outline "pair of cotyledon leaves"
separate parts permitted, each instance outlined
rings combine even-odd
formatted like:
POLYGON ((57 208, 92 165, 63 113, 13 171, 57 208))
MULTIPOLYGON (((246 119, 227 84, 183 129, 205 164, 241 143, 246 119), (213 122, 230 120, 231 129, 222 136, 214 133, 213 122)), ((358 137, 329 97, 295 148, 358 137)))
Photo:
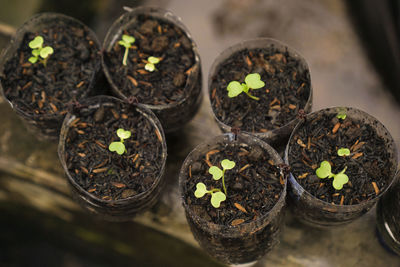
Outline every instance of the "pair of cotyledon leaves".
POLYGON ((120 141, 117 141, 113 142, 109 145, 109 149, 111 152, 115 152, 121 155, 126 151, 125 145, 123 143, 124 140, 129 138, 131 136, 131 132, 129 131, 127 131, 121 128, 120 127, 117 131, 117 135, 120 139, 120 141))
POLYGON ((36 36, 33 40, 29 42, 29 46, 32 50, 33 48, 32 53, 33 57, 30 57, 29 60, 32 64, 36 63, 39 58, 39 56, 44 59, 48 57, 50 55, 54 53, 54 52, 53 48, 49 46, 43 47, 43 44, 44 40, 42 36, 36 36))
POLYGON ((259 89, 265 86, 265 83, 261 80, 261 76, 257 73, 252 73, 254 74, 248 74, 245 78, 245 83, 240 84, 238 81, 232 81, 228 84, 227 88, 228 92, 228 96, 232 98, 237 96, 243 92, 247 94, 249 96, 257 100, 258 100, 258 98, 250 95, 248 93, 250 88, 251 89, 259 89))
POLYGON ((333 186, 336 190, 340 190, 342 189, 344 184, 346 184, 349 180, 348 176, 343 173, 346 171, 347 167, 345 167, 342 171, 337 174, 333 174, 331 171, 331 166, 329 162, 328 161, 325 161, 321 162, 320 167, 316 170, 316 174, 319 178, 323 179, 326 178, 333 178, 334 179, 332 184, 333 186))

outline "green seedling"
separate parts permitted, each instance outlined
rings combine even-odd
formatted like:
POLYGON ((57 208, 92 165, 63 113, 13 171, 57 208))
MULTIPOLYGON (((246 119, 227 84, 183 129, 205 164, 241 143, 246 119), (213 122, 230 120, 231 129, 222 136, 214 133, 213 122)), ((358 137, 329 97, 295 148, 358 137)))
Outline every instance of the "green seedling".
POLYGON ((338 156, 349 156, 350 154, 350 150, 347 148, 339 148, 337 152, 338 156))
POLYGON ((223 169, 223 170, 216 166, 211 166, 209 169, 209 173, 212 175, 214 180, 218 180, 222 178, 223 189, 224 189, 225 194, 227 194, 227 192, 224 179, 224 175, 226 171, 226 170, 233 169, 235 166, 235 162, 227 159, 225 159, 221 161, 221 165, 223 169))
POLYGON ((131 132, 129 131, 127 131, 121 128, 120 127, 117 131, 117 135, 120 139, 120 141, 116 141, 112 142, 109 146, 109 150, 112 152, 116 152, 117 154, 122 155, 126 150, 124 143, 124 140, 129 138, 131 136, 131 132))
POLYGON ((156 71, 155 64, 158 64, 160 62, 160 58, 155 57, 151 56, 149 58, 148 56, 147 62, 148 62, 145 66, 145 70, 150 71, 148 72, 153 72, 155 69, 156 71))
POLYGON ((45 66, 46 66, 48 57, 52 54, 54 53, 54 52, 53 48, 49 46, 43 47, 43 44, 44 40, 42 36, 36 36, 33 40, 29 42, 29 46, 32 50, 32 55, 34 55, 27 60, 34 65, 38 60, 45 66))
POLYGON ((343 109, 341 110, 340 110, 338 114, 336 116, 338 119, 345 120, 347 116, 346 111, 347 110, 343 109))
POLYGON ((260 74, 256 73, 251 73, 253 74, 248 74, 245 78, 245 83, 240 84, 238 81, 232 81, 227 85, 228 96, 231 98, 235 97, 244 92, 246 95, 255 100, 259 100, 259 98, 250 94, 249 91, 250 89, 255 90, 255 89, 259 89, 265 86, 265 84, 261 79, 261 78, 260 74))
POLYGON ((213 207, 218 208, 220 207, 220 203, 225 200, 226 200, 226 195, 219 189, 215 189, 207 190, 206 185, 203 183, 199 182, 196 186, 195 196, 198 198, 200 198, 204 196, 206 194, 211 194, 211 203, 213 207))
POLYGON ((316 175, 320 178, 322 179, 327 178, 334 178, 333 181, 333 186, 336 190, 340 190, 342 189, 344 184, 348 183, 349 179, 345 172, 347 170, 347 166, 340 172, 337 174, 333 174, 331 171, 331 166, 329 162, 328 161, 325 161, 321 162, 320 166, 316 171, 316 175))
POLYGON ((127 65, 127 59, 129 51, 129 47, 130 49, 132 45, 135 41, 135 38, 133 36, 127 35, 123 34, 125 35, 122 35, 122 39, 118 42, 118 44, 125 47, 125 50, 122 64, 125 66, 127 65))
POLYGON ((214 180, 218 180, 222 178, 222 183, 224 191, 224 192, 217 188, 209 190, 208 191, 204 183, 199 182, 196 186, 195 197, 199 198, 203 197, 206 193, 211 194, 211 203, 213 207, 218 208, 220 207, 220 203, 226 199, 227 192, 224 179, 224 175, 227 169, 228 170, 233 169, 236 165, 234 161, 231 161, 227 159, 225 159, 221 161, 222 171, 219 167, 215 166, 210 167, 208 172, 212 175, 214 180))

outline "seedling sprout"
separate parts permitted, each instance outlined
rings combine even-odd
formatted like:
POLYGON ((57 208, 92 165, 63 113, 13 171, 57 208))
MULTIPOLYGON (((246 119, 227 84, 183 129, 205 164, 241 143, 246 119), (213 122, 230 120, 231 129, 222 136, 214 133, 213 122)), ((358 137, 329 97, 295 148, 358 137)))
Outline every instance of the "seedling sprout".
POLYGON ((337 152, 338 156, 349 156, 350 154, 350 150, 347 148, 339 148, 337 152))
POLYGON ((196 186, 195 196, 198 198, 200 198, 204 196, 206 193, 211 194, 211 203, 213 207, 218 208, 220 207, 220 203, 225 200, 226 200, 226 195, 219 189, 215 189, 207 190, 206 185, 203 183, 199 182, 196 186))
POLYGON ((320 178, 322 179, 327 178, 334 178, 333 181, 333 186, 336 190, 340 190, 342 189, 344 184, 348 183, 349 179, 345 172, 347 170, 347 166, 340 172, 337 174, 332 173, 331 170, 331 166, 329 162, 328 161, 325 161, 321 162, 320 166, 316 171, 316 175, 320 178))
POLYGON ((125 51, 122 64, 126 66, 127 64, 127 60, 129 49, 135 41, 135 38, 133 36, 127 35, 123 34, 125 35, 122 35, 122 39, 117 43, 125 47, 125 51))
POLYGON ((255 90, 255 89, 259 89, 265 86, 265 84, 261 79, 261 78, 260 74, 256 73, 251 73, 253 74, 248 74, 245 78, 245 83, 241 83, 241 84, 237 81, 232 81, 228 84, 227 88, 229 97, 232 98, 237 96, 243 92, 251 98, 255 100, 259 100, 259 98, 250 94, 249 91, 250 89, 255 90))
POLYGON ((49 46, 43 47, 43 44, 44 40, 42 36, 36 36, 33 40, 29 42, 29 46, 32 50, 32 55, 34 55, 27 60, 34 65, 38 60, 45 66, 46 66, 49 55, 53 54, 54 52, 53 48, 49 46))
POLYGON ((149 58, 148 56, 147 62, 148 62, 145 66, 145 70, 150 71, 148 72, 153 72, 155 69, 156 71, 155 64, 158 64, 160 62, 160 58, 155 57, 151 56, 149 58))
POLYGON ((120 139, 120 141, 116 141, 112 142, 109 146, 109 150, 112 152, 114 152, 114 150, 117 154, 122 155, 126 150, 124 143, 124 140, 129 138, 131 136, 131 132, 129 131, 127 131, 121 128, 120 127, 117 131, 117 135, 120 139))
POLYGON ((345 120, 347 116, 346 111, 347 110, 343 109, 341 110, 340 110, 338 114, 336 116, 338 119, 345 120))
POLYGON ((207 190, 206 185, 203 183, 199 182, 196 186, 195 197, 199 198, 203 197, 206 193, 211 194, 211 203, 213 207, 218 208, 220 207, 220 203, 226 199, 227 192, 224 179, 224 175, 227 169, 228 170, 233 169, 236 165, 234 161, 231 161, 227 159, 225 159, 221 161, 222 171, 219 167, 215 166, 210 167, 208 172, 212 175, 214 180, 218 180, 222 178, 222 183, 224 191, 222 193, 221 189, 215 188, 216 189, 207 190))

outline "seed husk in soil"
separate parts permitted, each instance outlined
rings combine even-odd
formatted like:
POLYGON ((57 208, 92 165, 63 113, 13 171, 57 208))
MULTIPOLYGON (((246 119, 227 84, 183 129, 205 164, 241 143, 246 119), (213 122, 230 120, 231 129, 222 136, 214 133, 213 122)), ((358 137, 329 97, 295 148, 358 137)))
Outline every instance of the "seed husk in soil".
POLYGON ((243 49, 235 53, 225 61, 220 64, 217 68, 216 74, 211 78, 210 93, 211 104, 216 117, 225 124, 234 127, 239 127, 244 131, 253 133, 258 132, 267 132, 281 127, 295 119, 300 109, 304 109, 310 94, 310 75, 308 69, 304 69, 299 60, 291 56, 289 52, 278 49, 272 44, 268 47, 264 48, 243 49), (252 99, 243 93, 233 98, 229 98, 227 88, 228 84, 232 81, 244 82, 246 75, 259 72, 262 81, 266 84, 263 88, 249 91, 250 94, 260 98, 259 100, 252 99))
POLYGON ((186 35, 184 31, 175 25, 167 21, 148 15, 141 14, 131 23, 127 29, 124 29, 122 34, 126 34, 134 37, 136 41, 129 50, 127 66, 122 65, 125 48, 120 45, 116 42, 111 50, 104 53, 104 61, 116 86, 125 97, 135 96, 140 103, 155 105, 164 105, 178 102, 188 97, 190 93, 184 90, 189 75, 195 62, 195 58, 191 41, 186 35), (145 70, 145 66, 149 55, 160 59, 159 63, 155 65, 156 70, 152 72, 145 70))
POLYGON ((264 153, 261 147, 234 143, 226 144, 220 143, 217 148, 209 151, 204 155, 196 160, 189 166, 186 179, 186 186, 184 200, 193 211, 201 218, 209 222, 221 225, 230 226, 234 226, 250 222, 256 220, 262 215, 267 213, 272 209, 279 199, 284 187, 285 183, 275 162, 264 153), (227 190, 227 197, 225 201, 221 202, 220 208, 214 208, 210 202, 210 195, 208 194, 201 198, 196 198, 194 194, 197 182, 201 182, 206 185, 208 190, 212 188, 218 188, 222 190, 221 180, 215 181, 212 176, 208 171, 211 166, 217 166, 222 169, 220 163, 224 159, 228 159, 235 162, 236 166, 232 169, 225 172, 225 182, 227 190))
POLYGON ((348 115, 344 120, 336 118, 336 114, 321 113, 314 118, 303 123, 293 135, 290 141, 288 154, 291 170, 298 183, 308 192, 322 201, 338 205, 353 205, 362 203, 377 197, 388 187, 392 179, 393 167, 392 155, 388 148, 384 139, 378 135, 375 129, 369 124, 348 115), (336 190, 332 185, 333 178, 319 179, 316 174, 316 170, 322 161, 328 161, 332 167, 332 173, 338 173, 347 167, 345 173, 349 178, 349 182, 340 190, 336 190), (337 150, 341 148, 347 148, 351 151, 349 156, 338 156, 337 150))
POLYGON ((68 103, 79 100, 87 95, 92 86, 96 73, 99 71, 101 64, 98 41, 93 39, 87 29, 83 28, 64 20, 52 22, 47 27, 35 32, 26 32, 23 37, 22 42, 15 55, 8 60, 4 66, 4 77, 2 77, 2 84, 5 96, 16 107, 28 114, 41 115, 63 115, 67 113, 68 103), (43 46, 51 46, 55 52, 47 58, 46 66, 38 61, 34 65, 27 60, 32 56, 32 50, 29 46, 29 42, 39 35, 44 39, 43 46))
POLYGON ((151 187, 161 172, 165 159, 163 155, 163 136, 157 128, 151 123, 147 117, 137 111, 134 106, 123 103, 112 105, 102 104, 96 109, 89 109, 84 107, 77 111, 77 118, 71 122, 65 143, 65 159, 68 170, 77 184, 89 193, 101 200, 117 200, 129 198, 146 191, 151 187), (109 151, 109 144, 114 141, 119 141, 116 131, 120 128, 131 132, 131 137, 124 141, 126 151, 122 155, 109 151))

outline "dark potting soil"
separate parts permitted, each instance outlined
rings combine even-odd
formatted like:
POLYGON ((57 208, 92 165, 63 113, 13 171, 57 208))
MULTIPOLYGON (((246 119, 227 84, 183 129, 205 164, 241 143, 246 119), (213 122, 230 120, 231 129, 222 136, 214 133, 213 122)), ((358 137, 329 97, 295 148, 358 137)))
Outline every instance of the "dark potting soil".
POLYGON ((200 217, 210 222, 221 225, 237 225, 255 220, 264 215, 273 208, 277 202, 284 187, 284 181, 280 174, 280 170, 264 151, 260 146, 249 146, 246 144, 232 144, 220 144, 218 149, 210 150, 207 154, 193 162, 189 168, 186 179, 185 201, 194 212, 200 217), (222 179, 215 181, 208 172, 210 166, 217 166, 222 169, 220 162, 224 159, 228 159, 233 161, 237 164, 234 168, 225 172, 225 181, 227 192, 227 196, 226 200, 222 202, 220 208, 214 208, 210 203, 211 195, 207 194, 201 198, 196 198, 194 194, 198 182, 202 182, 206 185, 207 189, 216 188, 223 190, 222 183, 222 179))
POLYGON ((90 38, 88 30, 60 22, 58 25, 49 25, 49 27, 39 32, 28 32, 24 35, 21 47, 17 51, 15 55, 5 63, 4 70, 4 76, 2 80, 5 96, 15 105, 28 114, 49 114, 62 115, 67 112, 67 104, 73 101, 76 101, 87 95, 89 86, 92 81, 95 74, 100 68, 101 60, 99 53, 99 49, 95 41, 90 38), (29 46, 29 42, 39 35, 44 38, 43 47, 47 46, 51 46, 55 52, 48 57, 46 66, 38 61, 32 65, 28 60, 32 55, 32 50, 29 46))
POLYGON ((125 48, 116 42, 112 50, 105 53, 105 63, 109 70, 113 80, 119 90, 126 96, 135 96, 140 103, 158 105, 163 105, 178 102, 188 96, 189 92, 184 91, 188 74, 190 73, 195 62, 191 41, 185 34, 183 30, 168 22, 145 15, 139 15, 136 21, 129 26, 123 33, 134 37, 137 40, 129 50, 128 58, 126 67, 122 64, 125 48), (145 70, 145 65, 149 56, 161 58, 161 61, 155 65, 156 70, 152 72, 145 70))
POLYGON ((75 181, 86 191, 103 200, 115 200, 127 198, 148 190, 152 185, 160 172, 162 167, 162 138, 158 130, 142 115, 132 107, 120 104, 113 107, 104 104, 97 109, 82 108, 78 117, 71 123, 71 127, 68 133, 65 145, 65 157, 68 170, 75 181), (121 155, 109 151, 108 147, 111 142, 120 140, 116 133, 119 128, 131 131, 131 137, 123 141, 127 151, 121 155))
POLYGON ((361 203, 375 197, 387 187, 391 178, 390 174, 393 167, 390 161, 391 156, 387 150, 383 138, 379 137, 374 128, 348 116, 343 120, 336 119, 336 114, 323 114, 312 120, 305 123, 298 131, 290 141, 289 160, 292 173, 298 182, 306 191, 325 202, 341 205, 352 205, 361 203), (319 179, 316 174, 316 169, 320 167, 320 163, 325 160, 331 163, 332 169, 332 173, 338 173, 347 167, 345 173, 349 178, 349 182, 343 186, 342 190, 337 190, 332 186, 333 178, 319 179), (341 148, 349 148, 351 153, 349 156, 337 156, 337 150, 341 148))
POLYGON ((300 62, 296 59, 290 56, 287 51, 281 51, 271 45, 270 47, 263 49, 245 49, 235 53, 218 67, 217 72, 212 78, 211 91, 211 103, 215 114, 218 119, 229 126, 239 127, 243 130, 249 132, 266 132, 283 126, 295 118, 299 110, 304 108, 309 96, 310 88, 310 76, 308 71, 300 67, 300 62), (258 72, 261 76, 261 80, 265 82, 265 87, 254 90, 249 90, 250 94, 260 98, 259 100, 250 99, 244 92, 233 98, 229 98, 227 88, 228 84, 232 81, 244 82, 246 75, 258 72))

